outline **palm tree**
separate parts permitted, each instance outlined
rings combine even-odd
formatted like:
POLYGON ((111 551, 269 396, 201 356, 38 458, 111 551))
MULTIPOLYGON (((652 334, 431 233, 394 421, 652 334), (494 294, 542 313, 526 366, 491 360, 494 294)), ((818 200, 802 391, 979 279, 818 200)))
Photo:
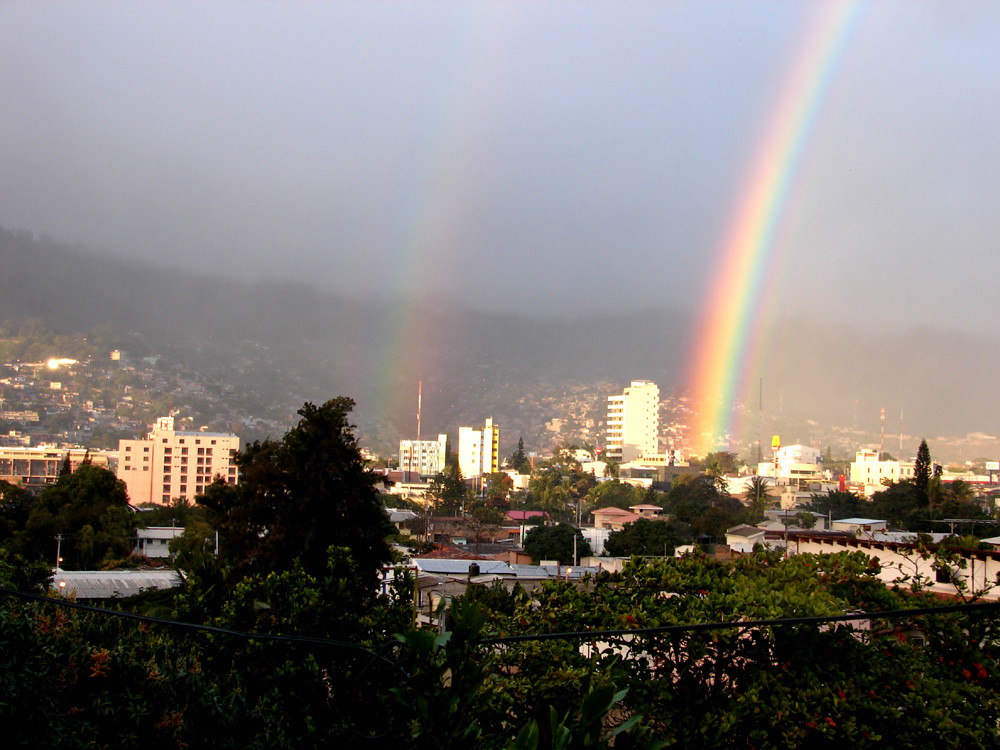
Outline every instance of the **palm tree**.
POLYGON ((768 483, 765 477, 759 475, 755 475, 751 477, 745 497, 750 514, 754 519, 759 520, 763 519, 765 515, 765 510, 769 508, 774 503, 768 492, 768 483))

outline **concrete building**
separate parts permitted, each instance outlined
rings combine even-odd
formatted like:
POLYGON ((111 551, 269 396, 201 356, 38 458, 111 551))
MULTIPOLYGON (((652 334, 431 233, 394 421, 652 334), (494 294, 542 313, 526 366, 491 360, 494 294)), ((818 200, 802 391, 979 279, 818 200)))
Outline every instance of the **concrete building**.
POLYGON ((436 440, 401 440, 399 450, 399 470, 409 473, 414 472, 422 476, 432 476, 444 471, 447 451, 447 434, 439 434, 436 440))
POLYGON ((773 460, 760 462, 757 469, 757 475, 777 480, 787 480, 780 484, 793 484, 801 488, 803 483, 821 481, 827 478, 822 464, 820 451, 812 447, 800 445, 790 445, 779 448, 773 460))
POLYGON ((646 455, 658 454, 658 434, 659 390, 657 385, 650 381, 637 380, 632 382, 630 386, 625 388, 623 394, 608 396, 606 435, 606 457, 620 463, 632 461, 646 455))
POLYGON ((111 456, 102 452, 90 452, 84 448, 63 448, 45 445, 33 447, 22 446, 0 447, 0 479, 36 493, 46 486, 55 483, 68 457, 71 471, 75 471, 80 464, 87 460, 94 465, 112 469, 111 456))
POLYGON ((894 483, 914 478, 914 462, 886 461, 880 459, 879 452, 872 449, 864 449, 856 452, 856 460, 851 465, 851 471, 850 482, 865 485, 865 494, 869 496, 882 489, 884 482, 894 483))
POLYGON ((483 430, 479 430, 469 427, 459 427, 458 458, 459 467, 464 478, 468 479, 475 478, 497 472, 500 468, 499 453, 499 427, 495 425, 492 418, 486 418, 483 430))
POLYGON ((120 440, 119 447, 118 477, 125 482, 131 504, 138 505, 149 503, 165 505, 178 498, 192 499, 199 494, 218 476, 232 485, 238 481, 235 456, 240 446, 239 439, 235 434, 174 430, 174 417, 161 417, 143 440, 120 440))

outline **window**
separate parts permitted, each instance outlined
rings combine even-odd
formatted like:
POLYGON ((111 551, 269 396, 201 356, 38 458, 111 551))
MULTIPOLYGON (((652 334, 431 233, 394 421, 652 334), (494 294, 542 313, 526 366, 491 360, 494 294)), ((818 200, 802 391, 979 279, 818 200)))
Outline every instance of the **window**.
POLYGON ((169 455, 172 454, 172 449, 171 447, 168 447, 164 448, 164 453, 165 455, 169 455))
POLYGON ((200 455, 204 455, 205 453, 205 449, 203 448, 198 448, 197 452, 199 456, 200 455))
POLYGON ((187 455, 188 453, 188 448, 186 447, 184 448, 182 448, 181 451, 182 455, 187 455))

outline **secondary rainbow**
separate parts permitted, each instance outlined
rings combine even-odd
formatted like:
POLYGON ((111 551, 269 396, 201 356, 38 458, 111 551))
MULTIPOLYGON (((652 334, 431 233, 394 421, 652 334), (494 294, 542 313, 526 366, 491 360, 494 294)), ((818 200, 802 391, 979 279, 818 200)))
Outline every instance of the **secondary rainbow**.
POLYGON ((697 328, 686 381, 696 415, 689 436, 689 452, 700 455, 720 447, 720 442, 733 432, 734 402, 747 391, 748 382, 755 383, 755 367, 767 333, 765 323, 777 286, 775 279, 781 267, 776 249, 789 194, 813 126, 864 3, 831 1, 820 6, 816 19, 779 98, 756 155, 725 235, 706 305, 697 328))

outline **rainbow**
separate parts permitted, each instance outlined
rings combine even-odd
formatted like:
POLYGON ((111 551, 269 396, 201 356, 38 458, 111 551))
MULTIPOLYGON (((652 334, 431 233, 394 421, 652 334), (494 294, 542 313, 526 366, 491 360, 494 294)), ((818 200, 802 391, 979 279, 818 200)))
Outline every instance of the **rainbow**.
POLYGON ((777 276, 782 266, 778 254, 782 221, 792 186, 808 139, 864 4, 861 0, 832 0, 820 6, 811 31, 803 41, 802 50, 781 93, 756 154, 725 235, 703 313, 696 329, 686 380, 695 416, 689 434, 687 451, 697 456, 720 448, 734 430, 734 405, 756 382, 755 374, 765 341, 767 312, 772 308, 777 276))

